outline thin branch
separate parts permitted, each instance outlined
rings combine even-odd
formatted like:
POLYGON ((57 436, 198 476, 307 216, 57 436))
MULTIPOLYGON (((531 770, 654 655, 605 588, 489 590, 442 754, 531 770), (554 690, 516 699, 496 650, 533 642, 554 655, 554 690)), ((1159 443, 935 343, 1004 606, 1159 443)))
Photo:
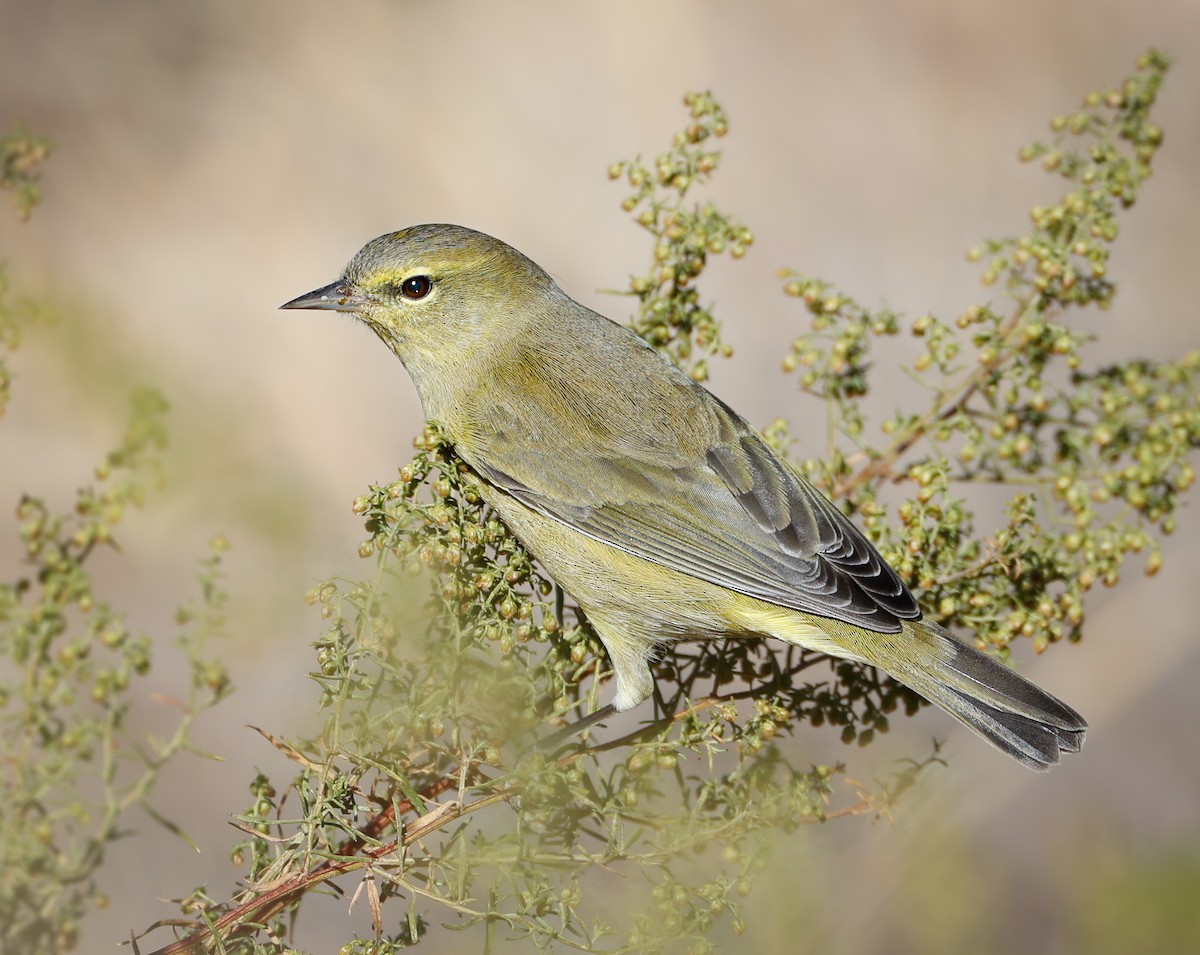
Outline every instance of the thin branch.
MULTIPOLYGON (((932 406, 912 427, 908 432, 856 473, 836 484, 832 492, 834 497, 845 497, 864 484, 891 476, 893 468, 906 452, 933 427, 958 413, 1009 355, 1001 350, 994 361, 978 365, 958 386, 940 390, 932 406), (956 395, 949 404, 944 404, 952 395, 956 395)), ((1000 338, 1006 345, 1025 315, 1033 308, 1036 294, 1019 303, 1000 329, 1000 338)))

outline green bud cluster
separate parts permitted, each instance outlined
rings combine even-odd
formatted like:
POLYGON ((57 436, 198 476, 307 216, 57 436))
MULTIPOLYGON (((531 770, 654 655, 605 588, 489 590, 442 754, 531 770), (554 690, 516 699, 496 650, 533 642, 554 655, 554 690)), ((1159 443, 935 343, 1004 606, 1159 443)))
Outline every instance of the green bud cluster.
POLYGON ((1168 58, 1154 49, 1138 60, 1138 73, 1116 90, 1088 93, 1079 111, 1054 118, 1050 125, 1055 137, 1050 144, 1036 142, 1021 148, 1020 159, 1029 162, 1040 159, 1042 167, 1076 185, 1055 204, 1030 210, 1035 232, 1018 240, 992 241, 971 251, 969 258, 989 260, 983 278, 986 285, 1005 277, 1010 288, 1035 287, 1060 306, 1110 303, 1114 288, 1107 278, 1108 250, 1117 235, 1116 209, 1132 207, 1144 181, 1150 176, 1152 159, 1163 140, 1162 131, 1149 116, 1170 64, 1168 58))
POLYGON ((13 378, 8 365, 8 356, 18 351, 29 328, 39 325, 54 324, 55 316, 46 302, 25 297, 13 297, 4 263, 0 260, 0 418, 4 417, 10 397, 13 378))
POLYGON ((229 855, 232 863, 239 868, 247 867, 249 878, 253 880, 262 877, 272 860, 268 837, 276 821, 279 808, 278 793, 268 777, 260 770, 248 786, 252 799, 249 807, 237 818, 248 838, 233 845, 229 855))
POLYGON ((612 180, 624 179, 634 191, 623 200, 622 208, 657 239, 648 272, 631 278, 628 291, 640 302, 630 327, 700 381, 708 378, 707 355, 732 356, 732 347, 721 341, 720 326, 708 305, 702 304, 695 282, 707 264, 710 255, 728 254, 735 259, 742 258, 753 241, 753 233, 708 202, 688 205, 684 199, 693 185, 705 183, 718 166, 720 153, 709 147, 710 140, 724 136, 728 130, 725 114, 709 93, 688 93, 684 99, 692 121, 675 136, 671 149, 659 155, 650 169, 638 159, 614 163, 607 172, 612 180))
POLYGON ((802 390, 836 407, 846 433, 854 437, 861 433, 862 423, 859 400, 867 394, 870 349, 874 338, 897 335, 900 329, 897 317, 886 311, 871 313, 847 296, 833 289, 828 283, 785 270, 781 274, 786 295, 801 299, 811 316, 811 333, 797 337, 781 363, 784 373, 797 373, 802 390))
POLYGON ((48 140, 33 134, 19 126, 15 131, 0 137, 0 191, 13 191, 12 202, 16 207, 21 221, 26 221, 41 198, 39 181, 42 167, 51 154, 52 147, 48 140))

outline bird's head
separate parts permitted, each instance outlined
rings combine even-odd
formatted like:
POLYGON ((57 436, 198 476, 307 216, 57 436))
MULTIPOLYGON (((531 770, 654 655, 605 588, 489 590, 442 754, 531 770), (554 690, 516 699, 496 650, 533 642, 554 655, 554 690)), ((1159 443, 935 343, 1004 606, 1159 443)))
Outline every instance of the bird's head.
POLYGON ((548 275, 525 255, 491 236, 456 225, 429 223, 386 234, 367 243, 351 260, 336 281, 284 303, 280 308, 331 310, 356 314, 384 340, 417 377, 421 365, 458 366, 470 361, 472 354, 494 351, 506 338, 523 332, 524 318, 545 312, 545 305, 562 295, 548 275))

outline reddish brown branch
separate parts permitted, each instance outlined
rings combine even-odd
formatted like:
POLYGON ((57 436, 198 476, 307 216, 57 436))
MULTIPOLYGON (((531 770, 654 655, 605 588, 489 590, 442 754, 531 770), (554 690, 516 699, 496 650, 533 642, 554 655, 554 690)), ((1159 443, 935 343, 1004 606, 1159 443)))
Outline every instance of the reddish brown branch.
MULTIPOLYGON (((208 925, 200 926, 190 935, 154 951, 151 955, 203 955, 217 936, 225 941, 247 933, 293 903, 297 898, 317 885, 356 869, 362 868, 435 830, 449 821, 497 800, 495 796, 489 796, 470 804, 456 802, 439 804, 411 823, 403 826, 401 838, 380 846, 368 847, 367 843, 376 841, 379 835, 395 824, 397 815, 412 811, 416 807, 411 800, 404 800, 379 812, 355 836, 336 849, 337 859, 328 859, 310 871, 290 878, 238 905, 208 925)), ((434 799, 457 784, 458 777, 442 777, 420 792, 424 800, 434 799)), ((151 929, 167 924, 161 921, 151 929)))

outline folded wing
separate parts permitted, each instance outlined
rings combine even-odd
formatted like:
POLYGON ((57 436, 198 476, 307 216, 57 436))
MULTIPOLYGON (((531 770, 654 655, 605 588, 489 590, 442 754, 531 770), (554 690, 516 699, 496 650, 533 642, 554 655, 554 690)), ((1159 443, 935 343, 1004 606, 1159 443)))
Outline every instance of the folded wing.
MULTIPOLYGON (((533 432, 526 418, 519 440, 505 440, 503 430, 477 437, 472 448, 459 448, 481 477, 534 510, 613 547, 677 571, 764 601, 882 632, 899 632, 902 620, 922 615, 913 597, 863 534, 820 492, 785 463, 736 413, 705 391, 696 387, 692 394, 706 420, 701 446, 672 453, 677 436, 664 434, 661 443, 645 442, 645 454, 629 446, 607 456, 562 448, 544 418, 533 432)), ((603 446, 603 442, 570 442, 581 448, 603 446)), ((501 419, 494 411, 481 420, 501 419)))

